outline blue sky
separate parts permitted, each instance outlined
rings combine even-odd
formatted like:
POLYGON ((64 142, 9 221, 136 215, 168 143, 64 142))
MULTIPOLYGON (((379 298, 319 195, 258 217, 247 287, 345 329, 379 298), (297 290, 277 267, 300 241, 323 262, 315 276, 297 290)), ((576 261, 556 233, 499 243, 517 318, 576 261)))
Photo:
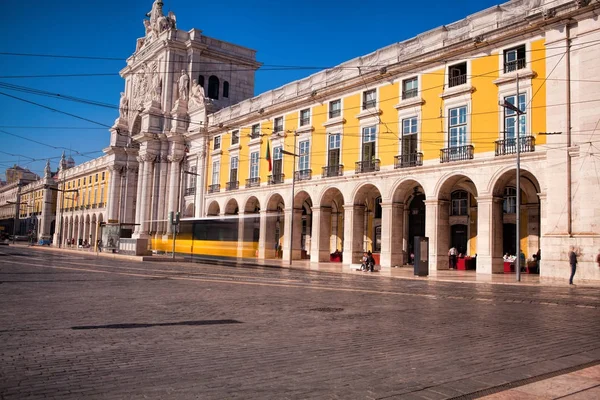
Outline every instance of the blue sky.
MULTIPOLYGON (((267 64, 309 66, 333 66, 434 28, 463 18, 468 15, 501 3, 493 0, 440 1, 414 2, 394 0, 381 0, 374 3, 356 0, 332 1, 305 0, 301 2, 225 0, 214 2, 198 0, 164 0, 164 9, 175 11, 179 30, 200 29, 205 35, 256 49, 258 61, 267 64)), ((63 1, 21 0, 4 4, 3 31, 0 52, 28 53, 120 58, 120 60, 95 60, 31 57, 0 55, 0 83, 16 85, 117 105, 124 81, 117 74, 134 50, 137 37, 144 36, 143 17, 152 7, 152 0, 113 0, 63 1), (16 75, 20 76, 100 73, 107 76, 7 78, 16 75)), ((52 170, 56 169, 63 147, 72 154, 78 164, 100 155, 109 142, 109 131, 105 128, 0 94, 0 172, 16 163, 42 174, 46 158, 52 158, 52 170), (81 157, 78 153, 91 153, 81 157)), ((117 110, 56 99, 7 89, 0 87, 0 92, 34 102, 111 126, 117 116, 117 110)), ((318 71, 302 69, 283 71, 257 71, 255 82, 255 94, 261 93, 318 71)))

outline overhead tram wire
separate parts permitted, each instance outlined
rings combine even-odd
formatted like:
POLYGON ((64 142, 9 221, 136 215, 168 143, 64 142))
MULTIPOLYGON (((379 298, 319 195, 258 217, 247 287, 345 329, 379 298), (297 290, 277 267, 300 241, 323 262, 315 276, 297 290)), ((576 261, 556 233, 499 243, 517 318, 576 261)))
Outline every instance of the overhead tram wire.
POLYGON ((67 150, 81 156, 87 157, 91 159, 95 159, 86 155, 91 154, 97 153, 102 151, 81 152, 74 149, 61 146, 55 146, 42 142, 20 135, 12 133, 2 129, 0 129, 0 133, 12 136, 25 140, 38 144, 57 150, 67 150))
MULTIPOLYGON (((288 65, 264 64, 259 68, 247 68, 231 69, 231 72, 259 71, 277 71, 300 70, 324 70, 322 71, 337 69, 356 69, 356 66, 345 66, 341 65, 331 66, 310 66, 288 65)), ((24 75, 0 76, 0 79, 39 78, 66 77, 88 77, 111 76, 120 76, 119 72, 113 72, 109 73, 50 74, 32 75, 24 75)), ((374 64, 362 66, 360 68, 377 70, 383 67, 390 67, 395 64, 374 64)), ((584 48, 572 48, 575 46, 584 46, 590 44, 592 45, 600 43, 599 39, 571 45, 571 50, 580 50, 584 48)), ((405 62, 399 63, 405 66, 412 66, 416 68, 431 63, 431 60, 426 63, 422 62, 405 62)), ((16 55, 29 56, 52 57, 51 55, 40 55, 21 53, 0 53, 0 55, 16 55)), ((196 61, 192 63, 211 65, 230 65, 233 63, 219 62, 208 62, 196 61)), ((532 49, 526 50, 526 52, 545 51, 552 49, 565 48, 568 46, 555 46, 542 49, 532 49)), ((440 63, 445 63, 458 61, 462 61, 463 58, 458 59, 448 58, 434 61, 440 63)), ((469 59, 478 59, 490 57, 498 57, 499 54, 487 54, 473 57, 469 59)), ((204 73, 218 72, 223 71, 221 67, 214 70, 203 70, 204 73)), ((79 56, 64 56, 64 58, 76 58, 79 56)), ((85 59, 93 59, 92 57, 84 56, 80 56, 85 59)), ((100 57, 97 59, 113 59, 109 57, 100 57)), ((180 73, 180 71, 173 70, 169 73, 180 73)), ((134 74, 147 74, 148 72, 140 73, 134 74)), ((63 56, 57 55, 58 59, 63 56)), ((170 63, 175 61, 164 61, 170 63)), ((165 72, 155 72, 159 74, 165 72)), ((486 77, 483 73, 482 77, 486 77)))
MULTIPOLYGON (((125 62, 134 55, 127 57, 93 56, 60 54, 28 53, 14 52, 0 52, 0 56, 31 57, 66 59, 74 59, 108 61, 118 61, 125 62)), ((265 64, 262 64, 260 69, 267 66, 266 70, 276 69, 281 70, 305 70, 309 69, 316 70, 343 69, 355 69, 357 66, 345 66, 341 64, 330 66, 306 65, 265 64)), ((232 62, 214 61, 191 61, 190 64, 195 65, 232 65, 232 62)), ((564 48, 569 47, 565 45, 559 45, 555 46, 551 46, 541 49, 525 49, 526 53, 564 48)), ((363 66, 360 68, 373 68, 378 69, 382 67, 389 67, 391 64, 372 64, 363 66)), ((598 43, 600 40, 589 40, 591 41, 573 44, 570 46, 583 46, 592 43, 598 43)), ((175 63, 175 60, 168 60, 148 59, 147 62, 155 61, 163 63, 175 63)), ((485 54, 474 58, 498 57, 498 54, 485 54)), ((445 62, 462 61, 463 57, 454 59, 449 58, 444 60, 445 62)), ((480 47, 486 46, 485 40, 480 47)), ((423 64, 421 63, 407 63, 410 64, 423 64)), ((359 58, 367 55, 353 57, 359 58)), ((488 25, 491 26, 496 25, 496 23, 488 25)))

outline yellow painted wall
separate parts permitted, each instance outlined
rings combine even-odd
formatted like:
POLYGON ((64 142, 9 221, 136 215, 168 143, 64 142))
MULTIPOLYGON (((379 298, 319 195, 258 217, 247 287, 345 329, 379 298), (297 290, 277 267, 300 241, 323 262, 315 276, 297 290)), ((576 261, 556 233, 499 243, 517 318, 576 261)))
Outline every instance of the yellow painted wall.
POLYGON ((394 107, 399 101, 399 83, 395 83, 379 87, 379 107, 382 112, 380 116, 381 123, 378 128, 378 156, 381 166, 388 166, 394 164, 394 156, 398 155, 400 132, 398 121, 398 112, 394 107))
POLYGON ((425 160, 439 159, 440 153, 440 149, 444 147, 444 128, 443 126, 444 120, 441 116, 443 111, 443 104, 442 99, 438 96, 443 92, 444 76, 444 68, 439 69, 422 75, 421 80, 422 87, 421 89, 422 97, 425 102, 422 107, 421 136, 421 151, 425 160))
POLYGON ((312 133, 311 148, 310 167, 313 176, 320 176, 322 169, 322 167, 327 165, 327 155, 328 137, 323 126, 327 119, 328 109, 328 102, 318 105, 312 108, 312 124, 314 128, 313 135, 312 133))
POLYGON ((495 53, 490 56, 471 59, 471 82, 475 90, 472 94, 471 121, 471 138, 470 142, 474 147, 475 153, 490 152, 495 150, 495 141, 500 139, 499 129, 498 102, 498 86, 492 82, 499 77, 498 64, 499 54, 495 53))
MULTIPOLYGON (((292 112, 285 115, 284 120, 284 126, 287 131, 293 132, 297 129, 298 125, 298 112, 292 112)), ((291 178, 293 174, 294 157, 287 155, 283 155, 283 172, 286 178, 291 178)), ((294 137, 293 133, 287 133, 287 136, 284 140, 284 149, 287 151, 294 152, 298 149, 294 149, 294 137)))
POLYGON ((532 95, 535 94, 535 96, 532 100, 531 105, 532 130, 531 134, 536 137, 536 145, 542 145, 546 143, 546 136, 542 135, 537 136, 538 132, 547 132, 546 121, 546 86, 544 80, 546 76, 545 43, 544 38, 531 43, 531 48, 532 52, 527 55, 528 60, 532 60, 531 65, 532 70, 537 74, 536 78, 532 80, 532 95))
POLYGON ((344 171, 353 171, 355 168, 355 162, 359 160, 361 155, 361 150, 360 145, 361 141, 360 122, 355 116, 361 111, 361 94, 357 93, 343 99, 343 114, 346 121, 343 131, 341 157, 341 164, 344 165, 344 171))

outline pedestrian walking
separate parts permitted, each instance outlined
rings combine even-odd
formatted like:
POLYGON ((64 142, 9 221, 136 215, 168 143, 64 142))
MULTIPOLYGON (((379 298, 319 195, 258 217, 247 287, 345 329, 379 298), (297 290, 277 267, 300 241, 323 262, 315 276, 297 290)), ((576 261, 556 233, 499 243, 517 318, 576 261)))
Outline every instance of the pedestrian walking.
POLYGON ((576 272, 577 262, 577 256, 574 245, 570 247, 569 257, 569 261, 571 268, 571 273, 569 281, 569 285, 573 285, 573 279, 576 272))
POLYGON ((457 265, 457 250, 453 245, 449 250, 448 252, 450 268, 452 269, 456 269, 457 265))

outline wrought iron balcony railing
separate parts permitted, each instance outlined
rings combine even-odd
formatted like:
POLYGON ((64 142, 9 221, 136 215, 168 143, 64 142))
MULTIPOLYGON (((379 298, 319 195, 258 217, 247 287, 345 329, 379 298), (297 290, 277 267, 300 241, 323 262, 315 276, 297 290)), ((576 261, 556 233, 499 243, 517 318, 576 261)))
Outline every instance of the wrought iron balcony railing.
POLYGON ((284 174, 276 174, 272 175, 269 175, 268 178, 268 183, 269 185, 280 184, 284 183, 284 178, 285 178, 284 174))
POLYGON ((239 189, 239 181, 232 181, 226 183, 226 191, 230 191, 239 189))
POLYGON ((343 165, 339 164, 337 165, 333 165, 322 167, 322 176, 323 178, 330 177, 342 176, 343 174, 343 165))
POLYGON ((378 159, 374 159, 372 160, 360 161, 355 163, 355 173, 362 173, 379 171, 380 169, 380 160, 378 159))
MULTIPOLYGON (((517 142, 516 138, 508 138, 510 139, 497 140, 495 143, 495 155, 498 156, 509 154, 516 154, 517 150, 517 142)), ((519 152, 535 152, 535 137, 531 136, 522 136, 519 140, 519 152)))
POLYGON ((257 187, 261 186, 260 185, 260 177, 255 177, 257 178, 252 178, 246 179, 246 188, 257 187))
POLYGON ((504 73, 507 73, 515 71, 520 69, 524 69, 526 66, 526 59, 522 58, 523 59, 512 60, 514 61, 509 61, 504 63, 504 73))
POLYGON ((306 169, 304 170, 296 171, 295 174, 295 178, 293 178, 297 181, 310 180, 312 177, 312 170, 310 169, 306 169))
POLYGON ((473 145, 467 145, 465 146, 459 146, 441 149, 440 154, 440 162, 443 163, 473 159, 474 149, 473 145))
POLYGON ((194 187, 189 187, 185 189, 185 196, 191 195, 195 195, 196 191, 196 188, 194 187))
POLYGON ((423 153, 417 152, 395 156, 395 163, 394 168, 396 169, 410 167, 418 166, 422 166, 423 162, 423 153))
POLYGON ((467 75, 465 74, 461 75, 460 75, 452 77, 449 78, 449 87, 453 87, 461 85, 466 84, 467 80, 467 75))
POLYGON ((220 184, 213 184, 208 187, 208 193, 213 193, 220 192, 220 184))

